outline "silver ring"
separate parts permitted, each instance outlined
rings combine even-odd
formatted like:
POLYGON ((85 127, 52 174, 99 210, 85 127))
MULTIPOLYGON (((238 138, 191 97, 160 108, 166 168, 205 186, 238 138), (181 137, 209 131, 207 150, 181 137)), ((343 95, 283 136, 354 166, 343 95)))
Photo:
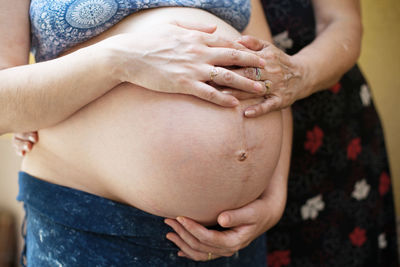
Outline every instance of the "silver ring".
POLYGON ((261 72, 260 68, 255 68, 256 76, 256 81, 260 81, 261 79, 261 72))

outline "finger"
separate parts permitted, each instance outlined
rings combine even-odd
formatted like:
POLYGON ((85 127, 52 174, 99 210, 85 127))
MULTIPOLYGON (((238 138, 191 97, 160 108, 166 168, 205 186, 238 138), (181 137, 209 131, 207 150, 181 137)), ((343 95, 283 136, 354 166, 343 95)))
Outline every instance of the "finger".
POLYGON ((210 47, 218 47, 231 48, 239 50, 246 50, 246 47, 239 43, 235 41, 230 40, 226 38, 221 37, 213 34, 203 34, 202 37, 203 39, 203 43, 210 47))
POLYGON ((31 151, 32 147, 32 144, 28 141, 26 141, 16 138, 13 139, 13 144, 14 148, 19 156, 23 156, 27 153, 31 151))
POLYGON ((209 63, 212 65, 225 66, 230 66, 257 67, 262 68, 266 65, 266 61, 258 55, 246 51, 242 51, 237 49, 217 47, 211 47, 211 53, 212 57, 209 63))
POLYGON ((218 67, 213 67, 209 72, 211 77, 207 79, 212 79, 212 81, 220 86, 223 86, 241 90, 252 93, 257 93, 263 95, 266 89, 264 85, 258 82, 244 77, 230 70, 224 68, 218 67))
POLYGON ((201 243, 212 247, 221 248, 228 250, 231 252, 235 252, 240 249, 240 241, 237 235, 233 234, 233 230, 218 231, 214 230, 210 230, 199 224, 191 219, 182 217, 178 217, 177 219, 180 224, 190 233, 201 242, 201 243))
POLYGON ((38 140, 38 133, 36 132, 26 132, 24 133, 15 133, 14 136, 19 139, 26 141, 30 141, 32 143, 36 143, 38 140))
POLYGON ((180 250, 179 252, 178 250, 178 256, 183 257, 189 258, 189 256, 184 253, 184 252, 180 250))
POLYGON ((195 86, 194 90, 189 93, 207 101, 221 106, 228 107, 234 107, 238 105, 239 105, 239 101, 234 97, 227 94, 225 94, 219 91, 213 87, 205 83, 201 82, 196 82, 194 86, 195 86))
MULTIPOLYGON (((168 233, 166 237, 166 238, 172 242, 183 252, 186 257, 196 261, 208 261, 208 253, 196 251, 186 244, 177 234, 173 233, 168 233)), ((213 259, 217 258, 219 256, 215 255, 214 255, 213 259)), ((179 257, 179 252, 178 255, 179 257)))
POLYGON ((249 67, 245 68, 241 68, 232 70, 234 72, 242 76, 255 81, 262 81, 267 79, 268 77, 268 73, 264 68, 260 68, 249 67))
POLYGON ((266 114, 270 112, 279 110, 283 108, 280 98, 275 96, 271 96, 271 97, 262 102, 262 103, 251 106, 246 109, 245 108, 244 115, 247 117, 257 117, 266 114))
POLYGON ((231 228, 243 225, 253 224, 257 222, 259 219, 259 214, 257 211, 256 207, 255 202, 252 203, 247 205, 243 207, 238 209, 225 211, 220 214, 219 215, 217 219, 218 222, 222 227, 231 228))
POLYGON ((206 252, 212 250, 214 250, 214 248, 204 245, 200 244, 200 242, 183 227, 180 223, 175 220, 170 219, 166 219, 165 222, 168 225, 176 232, 183 241, 193 249, 194 249, 198 251, 206 252))
POLYGON ((242 44, 243 45, 247 48, 256 51, 258 51, 270 45, 271 43, 268 42, 249 35, 244 35, 238 39, 238 43, 242 44))
POLYGON ((168 225, 176 232, 183 241, 193 249, 197 251, 206 253, 211 252, 216 255, 231 256, 232 252, 228 249, 222 249, 204 244, 200 243, 198 239, 197 239, 182 226, 178 221, 170 219, 166 219, 165 222, 168 225))
POLYGON ((217 29, 217 25, 213 24, 209 24, 199 23, 187 21, 176 20, 171 23, 181 27, 190 30, 195 30, 207 33, 213 33, 217 29))
POLYGON ((229 88, 224 88, 220 90, 222 93, 230 95, 238 99, 239 100, 244 100, 256 98, 260 98, 261 94, 248 93, 240 90, 237 90, 229 88))

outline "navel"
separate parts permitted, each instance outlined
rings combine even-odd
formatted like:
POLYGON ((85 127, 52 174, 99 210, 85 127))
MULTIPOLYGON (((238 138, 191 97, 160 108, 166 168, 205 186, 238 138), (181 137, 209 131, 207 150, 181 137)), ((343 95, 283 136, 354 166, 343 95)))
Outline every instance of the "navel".
POLYGON ((248 154, 247 152, 242 150, 242 151, 239 152, 238 161, 245 161, 247 159, 248 155, 248 154))

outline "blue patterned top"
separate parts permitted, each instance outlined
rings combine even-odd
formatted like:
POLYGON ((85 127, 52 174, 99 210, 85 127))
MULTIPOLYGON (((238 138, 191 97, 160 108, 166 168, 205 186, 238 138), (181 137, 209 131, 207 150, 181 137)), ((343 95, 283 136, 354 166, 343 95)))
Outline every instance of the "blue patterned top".
POLYGON ((137 0, 32 0, 30 6, 30 14, 32 38, 31 49, 35 57, 37 62, 52 59, 56 57, 61 53, 76 45, 85 41, 103 32, 117 23, 127 16, 138 11, 151 8, 176 6, 191 7, 203 9, 219 17, 240 31, 244 29, 248 23, 251 9, 249 0, 137 0))

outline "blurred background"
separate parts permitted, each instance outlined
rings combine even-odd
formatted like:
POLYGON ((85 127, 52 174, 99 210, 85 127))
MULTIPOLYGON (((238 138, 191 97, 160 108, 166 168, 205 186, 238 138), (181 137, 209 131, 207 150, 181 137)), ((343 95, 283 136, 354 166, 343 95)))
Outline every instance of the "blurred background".
MULTIPOLYGON (((395 191, 396 209, 398 216, 400 212, 400 0, 362 0, 364 32, 362 52, 359 63, 370 85, 376 106, 381 117, 385 132, 386 144, 388 150, 394 191, 395 191)), ((15 153, 12 147, 10 135, 0 136, 0 267, 13 265, 7 264, 17 257, 17 252, 21 246, 20 231, 23 215, 23 206, 15 200, 18 192, 17 177, 21 159, 15 153)))

